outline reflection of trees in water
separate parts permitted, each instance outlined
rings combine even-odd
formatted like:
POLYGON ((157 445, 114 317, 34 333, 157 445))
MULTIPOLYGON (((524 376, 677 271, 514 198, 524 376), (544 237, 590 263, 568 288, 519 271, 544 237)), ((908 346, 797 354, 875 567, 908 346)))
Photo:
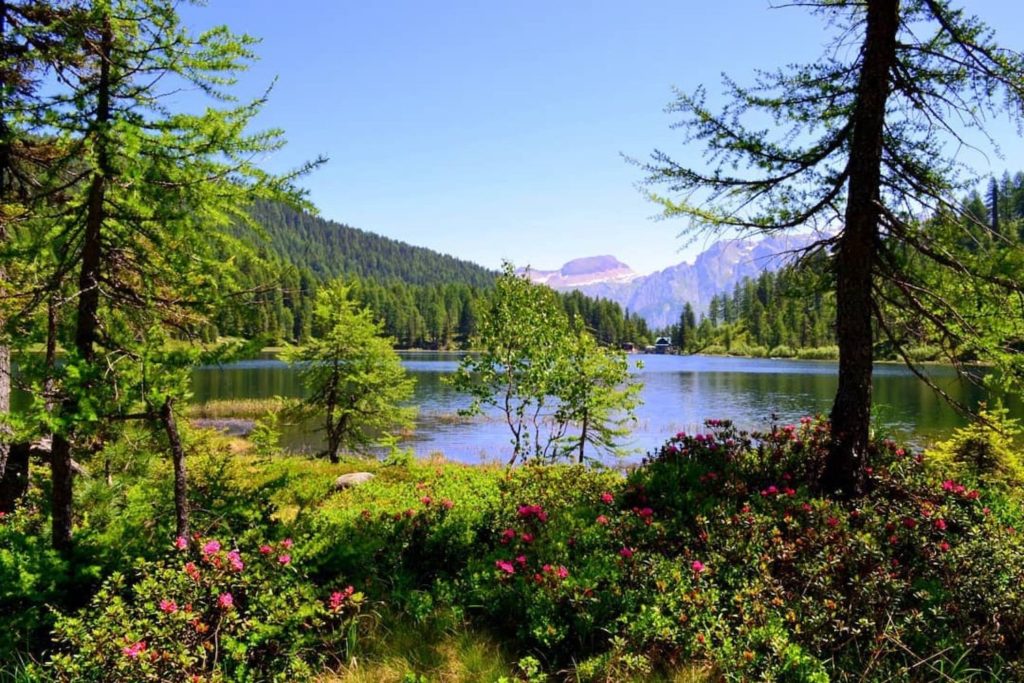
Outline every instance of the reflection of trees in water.
MULTIPOLYGON (((837 385, 833 366, 822 364, 771 364, 772 372, 743 372, 745 364, 763 371, 765 362, 740 359, 710 359, 710 368, 732 367, 726 371, 699 371, 700 358, 659 358, 656 370, 642 372, 644 405, 638 410, 638 420, 634 428, 634 441, 643 452, 655 447, 673 433, 699 431, 705 418, 732 418, 741 428, 766 428, 774 412, 782 422, 794 421, 802 415, 827 412, 837 385)), ((468 419, 457 414, 469 401, 444 382, 445 369, 456 367, 449 357, 427 358, 419 354, 412 363, 417 384, 413 401, 421 407, 415 433, 407 443, 423 457, 434 451, 444 451, 451 457, 477 463, 482 452, 491 458, 501 458, 508 445, 501 417, 488 414, 468 419)), ((965 420, 900 365, 879 366, 874 378, 875 414, 880 425, 895 436, 920 442, 944 436, 965 420)), ((301 388, 293 371, 275 364, 247 364, 242 367, 209 368, 197 371, 192 381, 197 401, 231 398, 259 398, 300 395, 301 388)), ((930 370, 956 398, 974 405, 986 396, 982 388, 956 380, 951 369, 937 366, 930 370)), ((291 425, 284 428, 284 441, 290 448, 316 450, 321 435, 314 426, 291 425)), ((1020 400, 1008 402, 1013 415, 1024 415, 1020 400)))

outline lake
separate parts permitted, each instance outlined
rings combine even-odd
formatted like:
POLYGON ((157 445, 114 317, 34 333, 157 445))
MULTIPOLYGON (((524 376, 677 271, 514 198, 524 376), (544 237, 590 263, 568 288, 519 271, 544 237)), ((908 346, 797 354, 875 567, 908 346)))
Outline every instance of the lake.
MULTIPOLYGON (((805 415, 829 412, 837 382, 835 362, 693 356, 648 355, 631 357, 645 364, 637 373, 645 386, 630 444, 636 459, 657 447, 671 434, 697 429, 705 418, 730 418, 742 428, 763 428, 773 421, 792 422, 805 415)), ((468 420, 456 417, 470 402, 442 381, 458 367, 458 353, 402 353, 404 366, 416 380, 414 403, 420 408, 414 435, 403 444, 420 456, 440 452, 450 459, 474 463, 491 460, 507 460, 511 453, 508 428, 497 413, 468 420)), ((967 421, 901 364, 878 364, 874 374, 875 415, 879 429, 892 436, 920 445, 946 436, 967 421)), ((296 371, 271 357, 197 369, 192 377, 195 401, 302 395, 296 371)), ((982 389, 958 379, 952 366, 928 365, 927 373, 954 397, 973 406, 986 398, 982 389)), ((309 424, 284 428, 283 444, 291 450, 306 451, 321 448, 322 440, 309 424)), ((1024 414, 1019 401, 1009 404, 1014 416, 1024 414)))

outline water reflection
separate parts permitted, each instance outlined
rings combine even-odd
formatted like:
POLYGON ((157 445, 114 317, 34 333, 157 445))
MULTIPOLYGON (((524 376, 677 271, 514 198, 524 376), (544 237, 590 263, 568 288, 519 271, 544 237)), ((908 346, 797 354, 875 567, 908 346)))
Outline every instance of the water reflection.
MULTIPOLYGON (((771 420, 794 421, 803 415, 828 412, 837 385, 836 366, 830 362, 706 357, 643 356, 644 368, 638 371, 644 383, 643 401, 630 445, 638 455, 651 450, 676 431, 695 429, 707 417, 729 417, 745 428, 762 428, 771 420)), ((497 413, 468 420, 458 418, 457 412, 470 402, 442 380, 457 368, 458 355, 442 353, 404 354, 405 365, 417 381, 413 400, 420 410, 415 434, 408 444, 421 456, 438 450, 450 458, 474 463, 484 459, 506 459, 511 453, 507 428, 497 413)), ((877 423, 880 428, 900 438, 921 442, 943 437, 966 420, 902 366, 883 363, 876 368, 874 386, 877 423)), ((302 395, 296 372, 270 357, 197 370, 192 378, 196 401, 302 395)), ((958 379, 951 367, 931 366, 928 371, 931 377, 957 399, 973 406, 986 398, 982 389, 958 379)), ((320 437, 306 426, 290 428, 285 435, 286 445, 294 449, 317 449, 320 437)), ((1024 414, 1019 401, 1010 404, 1014 415, 1024 414)))

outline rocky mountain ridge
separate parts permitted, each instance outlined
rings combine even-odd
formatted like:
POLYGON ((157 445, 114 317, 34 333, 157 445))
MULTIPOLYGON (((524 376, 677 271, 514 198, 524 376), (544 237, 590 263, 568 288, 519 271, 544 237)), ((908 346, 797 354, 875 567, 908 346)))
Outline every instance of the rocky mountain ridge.
POLYGON ((761 272, 778 270, 792 260, 792 252, 813 242, 818 236, 811 234, 770 236, 759 239, 729 239, 717 241, 697 256, 691 264, 685 261, 649 275, 640 275, 615 257, 606 255, 574 259, 558 270, 529 270, 530 278, 560 291, 576 289, 589 296, 606 298, 615 301, 632 313, 641 315, 652 327, 663 327, 677 322, 686 302, 691 303, 698 315, 705 312, 713 296, 730 290, 745 278, 758 276, 761 272))

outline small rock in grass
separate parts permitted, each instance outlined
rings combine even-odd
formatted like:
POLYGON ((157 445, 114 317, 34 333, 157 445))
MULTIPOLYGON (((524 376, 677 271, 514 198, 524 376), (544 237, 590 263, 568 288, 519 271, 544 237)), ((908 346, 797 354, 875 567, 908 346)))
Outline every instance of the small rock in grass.
POLYGON ((339 491, 357 486, 367 482, 373 479, 375 475, 368 472, 354 472, 339 476, 334 483, 334 490, 339 491))

